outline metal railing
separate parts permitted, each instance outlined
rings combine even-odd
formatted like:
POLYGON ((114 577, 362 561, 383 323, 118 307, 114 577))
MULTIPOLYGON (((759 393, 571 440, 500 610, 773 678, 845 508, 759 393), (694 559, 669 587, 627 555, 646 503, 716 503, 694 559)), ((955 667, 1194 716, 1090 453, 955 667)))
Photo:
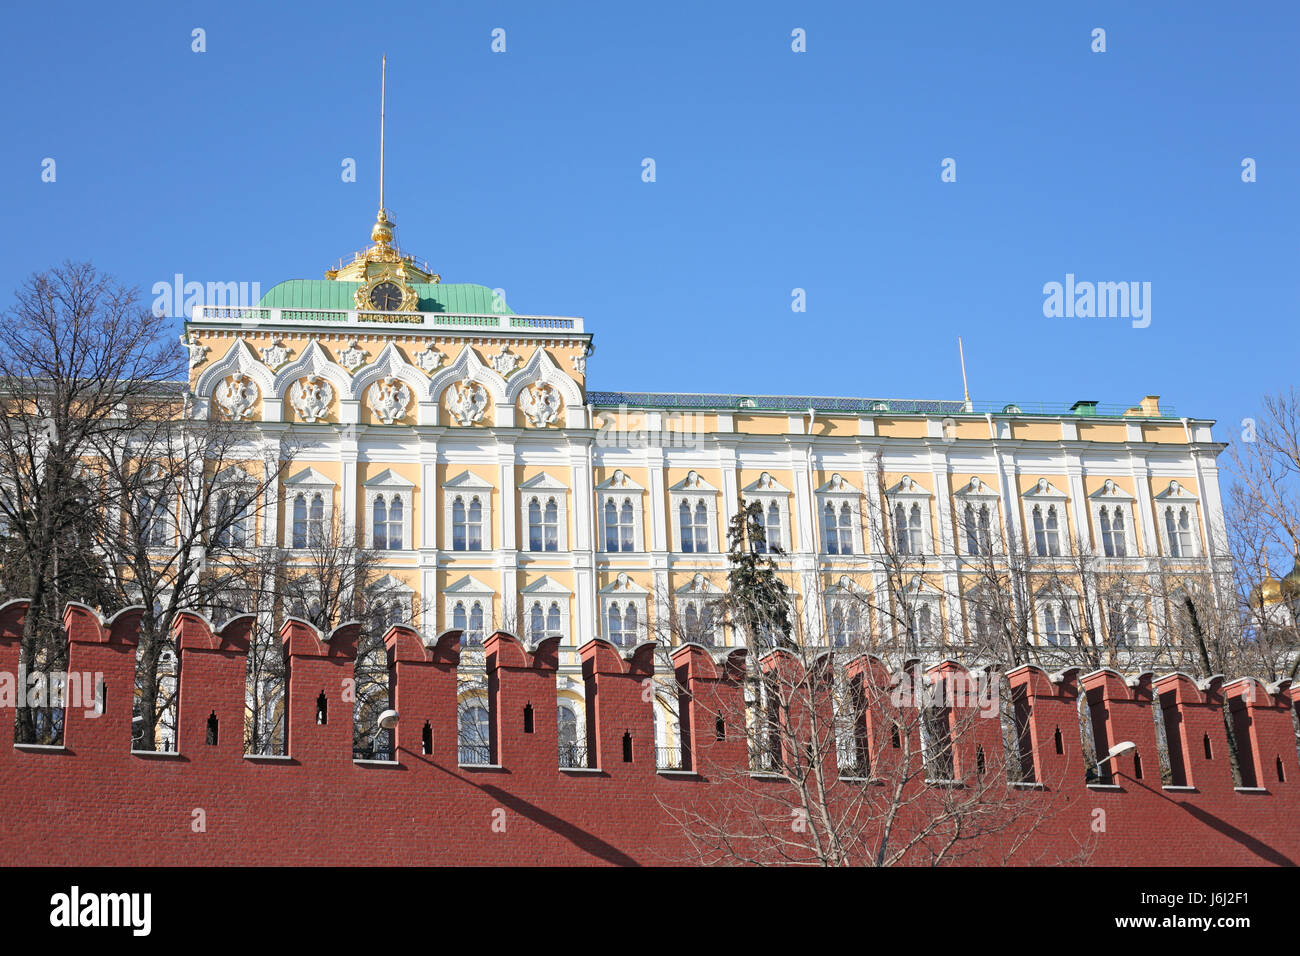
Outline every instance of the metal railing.
POLYGON ((492 765, 490 744, 463 744, 458 745, 458 764, 466 766, 473 766, 492 765))
POLYGON ((656 763, 657 769, 670 770, 680 770, 685 769, 683 748, 679 747, 660 746, 656 748, 656 763))
POLYGON ((589 767, 588 758, 588 748, 582 745, 560 743, 558 747, 558 766, 562 768, 585 768, 589 767))
POLYGON ((353 748, 353 760, 360 760, 392 761, 393 757, 392 751, 385 748, 362 748, 364 749, 353 748))
POLYGON ((195 305, 191 313, 192 322, 279 323, 326 322, 348 325, 395 324, 435 328, 498 329, 512 331, 531 330, 566 333, 580 333, 584 331, 582 318, 534 315, 422 312, 238 306, 213 306, 195 305))

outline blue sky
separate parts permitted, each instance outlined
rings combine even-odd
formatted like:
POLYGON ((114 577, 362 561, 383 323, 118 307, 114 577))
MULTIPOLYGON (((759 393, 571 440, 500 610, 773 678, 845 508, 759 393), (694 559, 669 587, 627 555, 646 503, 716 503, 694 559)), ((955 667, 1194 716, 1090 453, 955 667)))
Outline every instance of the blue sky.
POLYGON ((366 243, 376 204, 379 54, 389 55, 388 198, 404 249, 428 260, 445 280, 503 287, 515 312, 584 315, 596 345, 589 385, 601 389, 961 398, 956 336, 963 335, 975 401, 1134 403, 1153 392, 1185 414, 1218 419, 1225 440, 1265 393, 1296 382, 1300 149, 1297 68, 1300 4, 1133 3, 715 4, 418 3, 282 5, 223 3, 25 4, 7 12, 0 48, 8 115, 0 157, 0 298, 30 273, 69 258, 87 258, 145 291, 181 272, 188 280, 261 282, 313 276, 366 243), (1045 318, 1043 286, 1070 273, 1081 280, 1151 282, 1151 325, 1140 329, 1124 318, 1045 318), (1243 158, 1256 160, 1258 182, 1241 182, 1243 158), (791 312, 792 289, 806 289, 807 312, 791 312), (356 158, 358 182, 342 182, 341 162, 356 158), (940 162, 954 158, 958 181, 942 183, 940 162), (491 52, 492 29, 506 30, 506 53, 491 52), (792 52, 792 29, 806 30, 807 53, 792 52), (206 53, 191 51, 193 28, 206 30, 206 53), (1106 53, 1091 52, 1095 27, 1106 29, 1106 53), (41 182, 44 158, 56 160, 56 182, 41 182), (643 158, 656 160, 656 182, 642 182, 643 158))

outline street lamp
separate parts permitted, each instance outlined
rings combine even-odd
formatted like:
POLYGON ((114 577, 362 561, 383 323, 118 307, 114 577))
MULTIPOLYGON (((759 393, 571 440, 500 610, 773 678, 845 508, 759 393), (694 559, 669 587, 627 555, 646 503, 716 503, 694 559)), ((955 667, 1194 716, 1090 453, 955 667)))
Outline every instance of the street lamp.
POLYGON ((1123 741, 1118 743, 1110 749, 1107 756, 1098 761, 1097 768, 1099 769, 1102 764, 1116 757, 1134 750, 1136 750, 1136 743, 1132 741, 1123 741))

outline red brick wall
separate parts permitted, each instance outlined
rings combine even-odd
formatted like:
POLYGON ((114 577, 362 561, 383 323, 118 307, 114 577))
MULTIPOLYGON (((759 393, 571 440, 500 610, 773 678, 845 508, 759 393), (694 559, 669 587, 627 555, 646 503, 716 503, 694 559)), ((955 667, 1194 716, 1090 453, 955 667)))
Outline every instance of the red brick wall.
MULTIPOLYGON (((351 708, 339 696, 355 652, 355 628, 343 627, 328 637, 292 620, 282 634, 290 661, 288 757, 250 759, 242 754, 244 678, 250 621, 238 618, 214 634, 202 619, 186 616, 178 626, 180 658, 179 754, 140 755, 129 751, 136 618, 130 611, 104 623, 92 610, 71 604, 67 612, 70 670, 105 674, 106 712, 94 718, 69 708, 62 748, 0 747, 0 859, 9 864, 616 864, 690 862, 693 854, 673 811, 725 808, 737 778, 749 792, 786 786, 780 781, 719 776, 707 769, 730 760, 742 771, 745 747, 715 739, 712 707, 684 708, 684 722, 697 750, 696 775, 656 772, 650 700, 642 689, 655 661, 646 647, 624 659, 613 646, 593 640, 581 649, 591 706, 589 743, 599 750, 601 770, 558 770, 555 758, 555 647, 548 641, 530 655, 508 634, 487 641, 496 768, 467 768, 456 765, 456 634, 446 634, 431 648, 405 627, 389 631, 395 709, 400 712, 394 764, 358 764, 351 760, 351 708), (331 703, 327 724, 315 723, 316 700, 323 690, 331 703), (523 707, 533 706, 534 734, 523 734, 523 707), (421 754, 425 721, 433 730, 432 754, 421 754), (219 743, 207 745, 205 728, 215 714, 219 743), (634 740, 633 762, 622 761, 624 733, 634 740)), ((1043 789, 1017 791, 1014 799, 1042 803, 1034 831, 1013 850, 1010 832, 990 835, 983 860, 1042 863, 1072 860, 1084 845, 1091 863, 1185 866, 1300 863, 1300 767, 1290 718, 1296 692, 1246 681, 1200 686, 1182 675, 1128 682, 1114 673, 1049 675, 1027 666, 1008 675, 1029 701, 1034 768, 1043 789), (1084 692, 1111 742, 1133 739, 1144 770, 1139 781, 1133 753, 1114 759, 1115 789, 1088 788, 1083 782, 1076 703, 1084 692), (1161 788, 1151 707, 1177 717, 1175 738, 1192 788, 1161 788), (1222 716, 1225 700, 1247 747, 1259 790, 1233 790, 1222 716), (1060 727, 1067 752, 1055 754, 1054 733, 1060 727), (1212 758, 1204 757, 1204 736, 1211 736, 1212 758)), ((689 645, 673 654, 678 677, 699 701, 709 703, 739 693, 728 665, 689 645)), ((17 674, 23 604, 0 607, 0 672, 17 674)), ((996 721, 977 737, 990 767, 1003 767, 996 721)), ((863 658, 852 666, 869 680, 880 668, 863 658)), ((973 761, 964 750, 956 756, 960 775, 973 761)), ((950 663, 931 673, 960 670, 950 663)))

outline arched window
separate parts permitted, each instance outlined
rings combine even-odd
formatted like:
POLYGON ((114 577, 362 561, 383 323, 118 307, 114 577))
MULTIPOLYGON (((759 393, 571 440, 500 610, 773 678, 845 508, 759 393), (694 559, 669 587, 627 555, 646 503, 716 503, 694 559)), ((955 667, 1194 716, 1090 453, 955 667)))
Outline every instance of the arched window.
POLYGON ((386 500, 384 495, 377 495, 372 506, 373 548, 380 550, 400 550, 403 546, 403 503, 400 495, 394 493, 386 500))
POLYGON ((896 547, 899 554, 907 555, 913 553, 910 549, 910 538, 908 532, 908 520, 905 506, 899 502, 894 508, 895 533, 896 547))
POLYGON ((847 646, 848 640, 843 609, 837 605, 832 608, 831 619, 831 645, 838 647, 847 646))
POLYGON ((1047 505, 1045 513, 1042 505, 1035 505, 1032 514, 1035 537, 1035 551, 1039 557, 1060 556, 1060 531, 1058 510, 1055 504, 1047 505))
POLYGON ((557 731, 560 767, 583 767, 587 766, 585 754, 579 743, 579 727, 576 713, 571 703, 561 700, 557 706, 557 731))
POLYGON ((292 539, 292 547, 298 549, 307 547, 307 504, 305 495, 300 493, 294 497, 293 504, 292 539))
POLYGON ((977 507, 969 502, 964 506, 963 519, 968 555, 988 555, 991 551, 991 514, 988 504, 981 504, 977 507))
POLYGON ((309 508, 307 527, 307 536, 308 546, 319 547, 324 543, 324 499, 322 493, 316 492, 312 496, 309 508))
POLYGON ((839 513, 839 553, 843 555, 850 555, 854 553, 853 540, 853 523, 852 510, 849 504, 846 502, 841 505, 839 513))
POLYGON ((458 495, 453 500, 451 510, 452 534, 452 549, 458 551, 479 551, 484 550, 483 505, 478 495, 470 496, 467 501, 464 496, 458 495))
POLYGON ((546 630, 548 634, 555 634, 561 632, 561 612, 559 603, 553 601, 550 605, 547 611, 546 622, 546 630))
POLYGON ((249 544, 253 532, 251 492, 232 489, 219 493, 214 521, 215 529, 213 540, 214 546, 229 548, 243 548, 249 544))
POLYGON ((828 501, 823 507, 823 534, 825 541, 826 553, 833 555, 839 554, 839 542, 838 527, 834 505, 828 501))
POLYGON ((141 540, 146 547, 155 548, 167 546, 169 535, 167 506, 160 497, 144 494, 137 499, 137 510, 141 540))
POLYGON ((609 640, 616 645, 620 645, 624 644, 623 631, 622 614, 617 604, 611 601, 608 610, 608 624, 609 640))
POLYGON ((539 498, 534 497, 529 500, 528 515, 529 550, 539 552, 554 552, 558 550, 559 510, 555 497, 547 499, 544 506, 539 498))
POLYGON ((679 504, 679 522, 681 529, 681 550, 685 553, 702 553, 709 551, 708 515, 706 506, 703 501, 696 502, 693 508, 690 501, 684 500, 679 504))
POLYGON ((930 644, 932 637, 932 612, 928 603, 923 603, 914 611, 914 633, 919 643, 924 644, 930 644))
POLYGON ((299 549, 321 546, 324 542, 324 498, 321 492, 307 493, 299 492, 293 499, 292 548, 299 549))
POLYGON ((1177 509, 1172 506, 1167 506, 1165 512, 1166 528, 1169 541, 1170 553, 1172 557, 1184 558, 1193 556, 1192 517, 1190 508, 1184 505, 1177 509))
POLYGON ((544 613, 540 602, 534 602, 530 611, 530 616, 529 631, 531 640, 535 642, 542 640, 545 636, 545 626, 544 613))
POLYGON ((484 636, 484 610, 480 601, 475 600, 471 606, 469 616, 469 625, 467 633, 467 643, 475 645, 482 644, 484 636))

